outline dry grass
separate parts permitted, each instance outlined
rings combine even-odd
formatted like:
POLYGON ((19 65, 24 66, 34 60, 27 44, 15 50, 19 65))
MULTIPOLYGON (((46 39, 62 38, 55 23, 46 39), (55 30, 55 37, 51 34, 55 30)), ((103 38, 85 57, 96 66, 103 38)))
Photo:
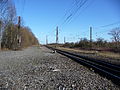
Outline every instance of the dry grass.
POLYGON ((88 54, 96 54, 96 51, 90 51, 86 50, 74 49, 68 48, 58 47, 58 49, 60 49, 70 51, 81 53, 88 54))
POLYGON ((111 52, 99 52, 98 55, 105 57, 116 59, 120 59, 120 54, 111 52))
POLYGON ((4 48, 0 49, 0 51, 9 51, 9 49, 7 48, 4 48))
POLYGON ((82 50, 78 49, 74 49, 68 48, 58 47, 58 49, 66 50, 69 51, 76 52, 84 54, 95 54, 95 55, 107 58, 118 59, 120 59, 120 54, 106 51, 102 52, 94 51, 82 50))

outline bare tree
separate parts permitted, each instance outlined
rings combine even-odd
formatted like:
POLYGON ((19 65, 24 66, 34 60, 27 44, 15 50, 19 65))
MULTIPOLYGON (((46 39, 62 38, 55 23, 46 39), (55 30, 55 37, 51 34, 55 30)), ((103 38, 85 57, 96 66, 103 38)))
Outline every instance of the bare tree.
POLYGON ((12 42, 13 41, 12 37, 13 39, 13 35, 9 33, 12 33, 11 30, 14 31, 11 29, 14 29, 13 26, 15 24, 17 19, 16 18, 16 9, 12 1, 13 0, 0 0, 0 20, 2 23, 0 25, 1 26, 0 29, 1 34, 0 35, 2 36, 0 36, 2 40, 2 41, 5 45, 6 43, 9 44, 11 44, 7 42, 11 41, 12 42), (3 37, 4 36, 4 39, 2 39, 3 37), (3 33, 4 35, 2 35, 3 33))
POLYGON ((3 13, 5 9, 3 8, 5 7, 8 0, 0 0, 0 48, 1 50, 1 45, 2 35, 3 23, 3 13))
POLYGON ((15 6, 12 1, 12 0, 7 1, 7 0, 4 0, 8 2, 5 2, 5 3, 4 7, 0 8, 0 19, 4 22, 4 26, 5 25, 11 22, 14 23, 15 23, 16 19, 16 10, 15 6))
POLYGON ((9 0, 0 0, 0 9, 3 9, 6 5, 8 1, 9 0))
POLYGON ((114 41, 114 46, 117 50, 120 49, 120 28, 118 27, 119 28, 114 28, 114 29, 109 32, 111 33, 107 33, 112 36, 112 40, 114 41))
POLYGON ((118 28, 120 27, 116 28, 110 31, 111 32, 107 34, 111 35, 114 42, 120 42, 120 28, 118 28))

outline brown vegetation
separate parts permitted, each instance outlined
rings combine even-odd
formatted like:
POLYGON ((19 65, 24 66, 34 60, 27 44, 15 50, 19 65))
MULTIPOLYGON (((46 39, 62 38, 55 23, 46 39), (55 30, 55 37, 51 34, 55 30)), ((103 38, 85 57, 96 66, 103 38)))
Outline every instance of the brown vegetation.
POLYGON ((20 23, 21 21, 19 16, 19 20, 17 20, 18 17, 16 15, 16 9, 14 5, 11 0, 0 0, 0 49, 2 45, 2 48, 6 48, 10 49, 15 50, 30 46, 34 45, 38 45, 39 44, 37 39, 30 29, 31 28, 23 26, 19 25, 22 23, 20 23), (18 25, 17 23, 18 22, 18 25))
POLYGON ((109 42, 105 40, 102 38, 97 38, 97 40, 96 41, 92 41, 92 48, 91 45, 90 40, 89 40, 85 38, 81 39, 79 42, 73 43, 66 43, 62 46, 64 47, 75 48, 79 48, 85 50, 91 50, 104 51, 119 52, 120 54, 120 28, 116 28, 112 30, 111 29, 110 33, 107 33, 113 37, 111 38, 112 40, 113 41, 109 42))
POLYGON ((30 29, 31 28, 25 27, 21 29, 21 37, 22 35, 21 45, 22 47, 26 47, 34 45, 38 45, 39 43, 37 39, 30 29))
POLYGON ((2 47, 4 48, 13 49, 14 50, 19 48, 19 49, 34 45, 38 45, 39 43, 36 37, 35 36, 28 27, 21 27, 19 31, 20 37, 21 35, 21 39, 19 42, 17 38, 17 42, 16 40, 18 32, 17 33, 18 28, 16 24, 16 26, 14 25, 9 25, 6 29, 3 34, 2 41, 2 47), (20 45, 18 46, 18 44, 20 41, 20 45), (18 47, 17 48, 16 45, 17 44, 18 47))

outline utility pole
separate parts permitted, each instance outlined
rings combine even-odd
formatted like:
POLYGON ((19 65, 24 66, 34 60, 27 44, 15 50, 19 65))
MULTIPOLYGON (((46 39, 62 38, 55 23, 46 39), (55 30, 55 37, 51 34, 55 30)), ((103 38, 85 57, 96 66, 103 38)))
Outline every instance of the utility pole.
POLYGON ((48 43, 48 36, 46 34, 46 46, 48 43))
POLYGON ((16 42, 15 49, 20 49, 21 47, 21 34, 20 30, 21 26, 21 18, 22 17, 18 16, 18 27, 16 35, 16 39, 15 44, 16 42))
POLYGON ((22 17, 18 16, 18 29, 20 29, 21 23, 21 18, 22 17))
POLYGON ((2 21, 0 21, 0 49, 1 51, 1 47, 2 37, 2 21))
POLYGON ((57 25, 56 32, 56 44, 58 44, 58 27, 57 25))
POLYGON ((64 36, 64 45, 66 42, 66 38, 64 36))
POLYGON ((21 17, 19 15, 18 20, 18 43, 19 49, 21 46, 21 34, 20 30, 21 26, 21 17))
POLYGON ((90 27, 90 47, 92 50, 92 27, 90 27))

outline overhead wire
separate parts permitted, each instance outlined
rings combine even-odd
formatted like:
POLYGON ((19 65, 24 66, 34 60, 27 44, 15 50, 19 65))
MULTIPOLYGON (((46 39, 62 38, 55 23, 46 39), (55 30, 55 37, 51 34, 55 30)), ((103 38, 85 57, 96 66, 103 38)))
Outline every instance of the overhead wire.
POLYGON ((80 3, 80 6, 72 13, 72 17, 67 21, 69 22, 74 16, 81 8, 88 0, 86 0, 82 3, 80 3))
POLYGON ((88 7, 89 7, 93 4, 95 0, 91 0, 86 6, 87 7, 85 7, 80 11, 76 17, 71 20, 71 22, 75 21, 84 11, 88 9, 88 7))
MULTIPOLYGON (((61 19, 60 18, 60 22, 62 20, 64 20, 63 23, 60 24, 62 24, 67 21, 71 16, 72 18, 72 12, 75 11, 76 7, 76 5, 83 2, 85 0, 73 0, 72 5, 69 6, 69 10, 68 8, 65 13, 61 19)), ((58 25, 57 23, 56 25, 58 25)))
MULTIPOLYGON (((69 10, 67 10, 62 19, 64 19, 63 23, 61 24, 61 26, 64 25, 65 23, 69 23, 73 18, 76 15, 76 13, 78 13, 78 11, 88 2, 88 0, 79 0, 79 1, 75 0, 74 6, 69 9, 69 10), (78 7, 76 8, 76 6, 78 7)), ((99 28, 105 28, 105 27, 108 27, 120 23, 120 21, 119 22, 112 23, 107 25, 100 26, 99 28)), ((87 9, 93 3, 94 0, 91 1, 90 4, 87 5, 86 8, 84 9, 83 11, 81 11, 81 13, 79 15, 81 14, 82 12, 85 11, 85 9, 87 9)), ((96 28, 96 27, 95 27, 96 28)), ((98 28, 98 27, 97 27, 98 28)))
MULTIPOLYGON (((66 11, 64 15, 63 16, 56 25, 58 25, 60 26, 62 24, 64 23, 66 18, 70 18, 71 16, 70 11, 71 13, 74 8, 75 10, 76 3, 74 3, 75 1, 74 0, 71 2, 73 3, 69 5, 68 9, 66 9, 66 11), (59 24, 61 21, 61 24, 59 25, 59 24), (63 21, 64 22, 62 22, 62 21, 63 21)), ((83 0, 79 0, 81 1, 83 0)))
POLYGON ((119 21, 105 25, 102 25, 98 27, 94 27, 94 29, 102 29, 108 27, 115 25, 119 25, 120 23, 120 21, 119 21))
POLYGON ((101 26, 99 27, 103 28, 111 26, 118 24, 120 24, 120 21, 119 21, 109 24, 101 26))
MULTIPOLYGON (((59 23, 62 22, 62 20, 64 20, 66 18, 67 15, 73 8, 76 8, 74 7, 75 6, 74 0, 72 1, 72 4, 69 5, 68 7, 69 9, 66 9, 66 11, 65 14, 63 16, 55 25, 54 27, 54 30, 51 31, 49 32, 48 32, 50 34, 54 32, 55 33, 56 30, 55 28, 56 28, 56 26, 59 26, 59 23), (73 3, 74 3, 74 4, 73 3), (73 4, 73 5, 72 4, 73 4), (72 6, 72 7, 71 7, 72 6)), ((70 16, 69 17, 70 17, 70 16)))
POLYGON ((65 20, 63 24, 66 23, 70 22, 70 21, 76 14, 83 6, 84 5, 85 5, 88 0, 79 0, 78 4, 80 5, 74 10, 70 13, 70 17, 69 15, 65 20), (81 2, 80 3, 80 1, 81 1, 81 2))
MULTIPOLYGON (((95 28, 94 27, 93 28, 95 30, 96 36, 98 36, 98 33, 99 33, 99 38, 102 35, 106 34, 105 34, 110 32, 110 30, 112 30, 113 29, 113 27, 111 29, 110 28, 108 29, 108 27, 110 27, 110 26, 114 26, 114 25, 120 25, 120 21, 118 21, 110 24, 102 25, 98 27, 95 27, 95 28), (107 29, 106 28, 107 28, 107 29), (99 30, 98 30, 99 29, 99 30)), ((116 26, 115 26, 116 27, 116 26)), ((118 27, 119 27, 119 26, 118 27)))
MULTIPOLYGON (((65 14, 65 18, 66 17, 64 21, 64 23, 60 26, 65 25, 63 24, 67 22, 68 23, 69 23, 80 9, 86 4, 88 0, 85 0, 83 4, 83 2, 79 4, 81 5, 77 6, 79 8, 75 9, 71 12, 71 11, 67 13, 69 14, 65 14), (69 16, 66 16, 67 15, 69 16)), ((120 21, 117 22, 105 25, 100 26, 98 27, 94 27, 99 29, 100 28, 104 28, 109 27, 115 25, 120 24, 120 21)), ((85 8, 86 10, 89 6, 90 5, 92 4, 94 0, 85 8)), ((76 4, 77 5, 77 0, 75 0, 76 4)), ((84 0, 82 0, 82 1, 83 1, 84 0)), ((105 30, 106 30, 106 29, 105 28, 105 30)), ((107 30, 107 32, 108 32, 108 31, 107 30)))
POLYGON ((79 10, 86 4, 88 0, 78 0, 80 1, 75 0, 76 4, 74 5, 76 5, 72 12, 69 12, 70 15, 67 17, 66 18, 62 24, 61 23, 62 28, 65 23, 66 23, 66 24, 71 21, 76 14, 76 12, 77 14, 79 10), (77 6, 77 7, 76 8, 76 6, 77 6))
POLYGON ((79 12, 82 7, 83 9, 83 7, 87 2, 89 0, 80 0, 78 1, 74 1, 78 4, 74 4, 74 8, 70 11, 69 10, 68 15, 63 22, 64 23, 61 23, 60 27, 62 27, 66 25, 64 24, 68 24, 74 17, 78 12, 78 10, 79 12))
MULTIPOLYGON (((88 0, 77 0, 73 1, 75 2, 72 7, 69 8, 66 12, 62 18, 63 21, 64 19, 63 24, 62 22, 60 26, 64 25, 66 23, 70 22, 70 21, 74 16, 74 14, 75 16, 77 12, 85 5, 88 0)), ((54 32, 56 31, 51 31, 54 32)), ((50 32, 49 34, 51 34, 50 32)))

